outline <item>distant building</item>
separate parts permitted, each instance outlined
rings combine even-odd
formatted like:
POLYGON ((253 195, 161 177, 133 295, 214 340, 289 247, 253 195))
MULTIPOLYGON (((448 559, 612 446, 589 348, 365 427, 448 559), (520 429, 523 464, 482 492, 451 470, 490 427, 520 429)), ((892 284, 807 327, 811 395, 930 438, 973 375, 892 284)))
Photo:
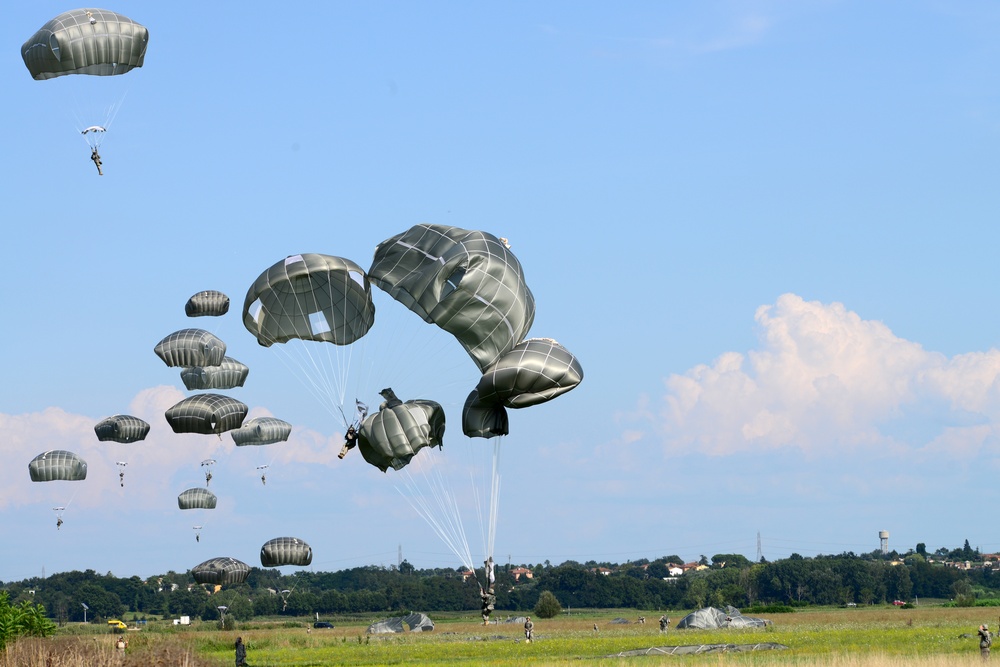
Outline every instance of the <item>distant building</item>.
POLYGON ((533 571, 527 568, 523 567, 517 567, 510 571, 513 576, 515 581, 518 581, 522 576, 527 579, 533 579, 533 571))

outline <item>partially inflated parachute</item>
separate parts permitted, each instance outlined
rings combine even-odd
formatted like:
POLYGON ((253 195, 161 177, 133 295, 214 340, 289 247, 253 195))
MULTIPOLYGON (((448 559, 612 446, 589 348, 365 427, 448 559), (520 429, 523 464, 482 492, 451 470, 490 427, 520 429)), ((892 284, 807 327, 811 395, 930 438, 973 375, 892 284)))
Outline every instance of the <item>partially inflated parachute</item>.
POLYGON ((131 443, 143 440, 150 430, 150 424, 137 417, 126 415, 114 415, 99 422, 94 428, 99 441, 112 441, 120 443, 131 443))
POLYGON ((375 308, 372 302, 369 282, 362 269, 351 260, 322 254, 302 254, 288 257, 274 265, 260 275, 248 291, 243 308, 243 323, 261 345, 266 346, 295 339, 328 342, 338 345, 348 345, 365 335, 373 324, 375 308))
POLYGON ((225 356, 218 366, 185 366, 179 374, 187 390, 198 390, 229 389, 243 386, 250 370, 246 365, 231 357, 225 356))
POLYGON ((217 557, 201 563, 191 570, 193 577, 199 584, 218 585, 229 585, 245 583, 251 569, 247 564, 232 557, 217 557))
POLYGON ((219 434, 239 427, 245 418, 249 408, 246 404, 226 396, 215 394, 199 394, 182 400, 167 410, 165 414, 166 419, 175 433, 219 434))
POLYGON ((231 434, 236 445, 240 446, 253 445, 267 445, 287 440, 292 430, 292 425, 284 420, 272 417, 255 417, 245 422, 240 428, 233 430, 231 434))
POLYGON ((185 305, 185 314, 190 317, 211 316, 221 316, 228 312, 230 305, 230 299, 227 295, 220 291, 214 290, 205 290, 195 294, 189 298, 185 305))
POLYGON ((126 16, 104 9, 76 9, 57 16, 46 23, 22 45, 21 52, 25 64, 34 79, 43 80, 70 74, 82 74, 104 76, 124 74, 143 64, 149 37, 147 28, 126 16))
POLYGON ((164 338, 154 347, 154 351, 168 367, 187 366, 198 366, 202 367, 219 366, 225 357, 226 349, 226 344, 212 333, 202 329, 194 328, 188 328, 173 332, 164 338))
POLYGON ((381 404, 379 411, 364 418, 359 431, 358 448, 366 461, 384 472, 390 467, 398 471, 406 466, 417 452, 424 447, 442 445, 445 428, 445 414, 440 404, 430 400, 417 399, 401 402, 389 388, 381 392, 386 401, 381 404))
POLYGON ((75 453, 64 450, 52 450, 42 453, 35 457, 28 465, 30 478, 32 482, 65 481, 78 481, 85 480, 87 475, 87 463, 75 453))
POLYGON ((200 509, 215 509, 217 505, 217 496, 206 488, 200 487, 196 487, 185 490, 178 496, 178 505, 181 510, 200 509))
POLYGON ((287 565, 308 566, 312 561, 312 548, 304 541, 294 537, 279 537, 268 541, 261 547, 260 558, 262 567, 275 567, 287 565))

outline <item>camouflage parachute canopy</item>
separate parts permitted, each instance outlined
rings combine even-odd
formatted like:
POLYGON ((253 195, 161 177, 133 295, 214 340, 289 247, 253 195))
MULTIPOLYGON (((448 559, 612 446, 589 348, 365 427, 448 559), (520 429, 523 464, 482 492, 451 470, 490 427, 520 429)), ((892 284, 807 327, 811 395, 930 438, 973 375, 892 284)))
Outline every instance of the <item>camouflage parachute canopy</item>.
POLYGON ((165 337, 154 347, 154 351, 168 367, 187 366, 198 366, 202 367, 219 366, 225 357, 226 349, 226 344, 212 333, 202 329, 194 328, 188 328, 176 331, 165 337))
POLYGON ((217 505, 217 496, 206 488, 200 487, 196 487, 185 490, 178 496, 178 505, 181 510, 198 509, 215 509, 217 505))
POLYGON ((225 356, 220 364, 216 366, 187 366, 182 369, 180 375, 182 381, 188 390, 210 390, 214 389, 223 390, 243 386, 250 370, 246 365, 231 357, 225 356))
POLYGON ((373 324, 375 312, 369 281, 360 266, 350 260, 328 255, 307 253, 290 256, 275 264, 261 274, 247 292, 243 309, 243 323, 263 347, 295 339, 327 342, 339 345, 348 345, 365 335, 373 324))
POLYGON ((578 386, 583 379, 583 371, 578 359, 564 347, 554 340, 545 338, 533 338, 524 341, 505 354, 483 374, 477 387, 470 393, 463 410, 463 432, 470 437, 489 437, 508 434, 508 421, 505 408, 523 408, 548 401, 578 386))
POLYGON ((371 282, 425 320, 453 334, 483 372, 524 339, 533 322, 535 311, 534 297, 528 287, 520 264, 505 242, 488 233, 441 225, 419 224, 378 244, 368 275, 371 282))
POLYGON ((126 16, 105 9, 76 9, 61 14, 48 21, 22 45, 21 52, 25 65, 35 80, 44 80, 70 74, 80 74, 106 76, 123 74, 143 65, 149 37, 148 29, 126 16))
POLYGON ((235 399, 217 394, 199 394, 182 400, 167 410, 165 414, 166 419, 175 433, 219 434, 240 427, 248 411, 247 405, 235 399))
POLYGON ((87 463, 75 453, 64 450, 52 450, 42 453, 35 457, 28 465, 30 478, 32 482, 65 481, 78 481, 85 480, 87 475, 87 463))
POLYGON ((246 421, 240 428, 231 431, 232 438, 237 446, 256 445, 266 445, 287 440, 292 430, 291 424, 283 420, 272 417, 256 417, 246 421))
POLYGON ((227 295, 220 291, 214 290, 205 290, 195 294, 189 298, 185 305, 185 312, 188 317, 213 316, 221 316, 228 312, 230 305, 230 299, 227 295))
POLYGON ((225 585, 240 584, 245 582, 250 572, 250 568, 247 564, 232 557, 217 557, 201 563, 190 571, 198 584, 225 585))
POLYGON ((381 393, 386 399, 377 412, 364 418, 359 430, 358 447, 364 459, 384 472, 390 467, 398 471, 406 466, 419 450, 428 446, 442 446, 445 427, 445 412, 439 403, 424 399, 415 399, 404 402, 399 400, 391 389, 384 389, 381 393))
POLYGON ((312 548, 304 541, 294 537, 278 537, 270 540, 261 546, 260 559, 262 567, 275 567, 287 565, 308 566, 312 561, 312 548))
POLYGON ((150 429, 150 424, 137 417, 126 415, 114 415, 99 422, 94 428, 99 441, 112 441, 120 443, 131 443, 145 439, 150 429))

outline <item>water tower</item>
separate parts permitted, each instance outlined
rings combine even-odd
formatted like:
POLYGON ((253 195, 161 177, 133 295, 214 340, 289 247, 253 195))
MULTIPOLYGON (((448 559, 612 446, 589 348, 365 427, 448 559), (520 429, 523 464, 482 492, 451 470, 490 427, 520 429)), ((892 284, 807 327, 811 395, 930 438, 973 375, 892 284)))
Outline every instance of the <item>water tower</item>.
POLYGON ((882 555, 887 555, 889 551, 888 544, 889 532, 882 529, 879 533, 880 545, 882 555))

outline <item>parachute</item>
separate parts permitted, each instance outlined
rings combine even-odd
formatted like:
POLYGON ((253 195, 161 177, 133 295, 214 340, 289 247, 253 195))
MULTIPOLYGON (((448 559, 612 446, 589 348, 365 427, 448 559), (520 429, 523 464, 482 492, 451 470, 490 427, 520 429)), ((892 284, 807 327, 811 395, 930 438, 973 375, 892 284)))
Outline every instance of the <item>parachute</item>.
POLYGON ((215 290, 205 290, 195 294, 189 298, 185 305, 185 312, 188 317, 213 316, 221 316, 228 312, 230 305, 230 298, 222 292, 215 290))
POLYGON ((245 418, 249 408, 246 404, 226 396, 215 394, 200 394, 183 399, 166 411, 165 418, 175 433, 219 434, 239 427, 245 418))
POLYGON ((232 557, 217 557, 201 563, 190 571, 198 584, 223 585, 241 584, 245 582, 250 572, 250 568, 247 564, 232 557))
POLYGON ((178 505, 181 510, 200 509, 215 509, 217 505, 217 496, 206 488, 199 487, 195 487, 186 490, 177 496, 178 505))
POLYGON ((284 420, 272 417, 257 417, 246 421, 242 426, 230 432, 236 445, 240 446, 253 445, 266 445, 287 440, 291 432, 292 425, 284 420))
POLYGON ((57 16, 46 23, 22 45, 21 52, 25 65, 35 80, 44 80, 71 74, 107 76, 124 74, 143 64, 149 38, 148 31, 144 26, 121 14, 101 9, 76 9, 57 16))
POLYGON ((94 428, 96 434, 99 441, 113 441, 119 443, 131 443, 145 439, 150 429, 150 424, 137 417, 126 415, 114 415, 99 422, 94 428))
POLYGON ((379 411, 365 418, 359 431, 358 448, 366 461, 384 472, 390 467, 398 471, 408 464, 418 450, 428 446, 442 446, 445 424, 445 414, 441 405, 431 400, 418 399, 401 402, 389 388, 381 393, 387 399, 380 407, 379 411))
POLYGON ((300 539, 292 537, 278 537, 270 540, 261 546, 260 559, 262 567, 274 567, 286 565, 309 566, 312 561, 312 549, 307 543, 300 539))
POLYGON ((348 345, 365 335, 373 324, 375 312, 368 280, 361 268, 351 260, 322 254, 303 254, 290 256, 269 268, 258 277, 246 295, 243 311, 243 324, 257 339, 260 345, 268 347, 275 343, 285 343, 293 339, 327 342, 337 345, 348 345))
POLYGON ((52 450, 42 453, 35 457, 28 465, 31 482, 45 482, 61 480, 68 481, 81 481, 86 479, 87 473, 87 463, 75 453, 64 450, 52 450))
POLYGON ((223 341, 213 334, 202 329, 194 328, 189 328, 176 331, 165 337, 154 347, 154 351, 168 367, 185 366, 197 366, 202 367, 219 366, 225 357, 226 345, 223 341))
POLYGON ((246 365, 226 355, 218 366, 185 366, 180 373, 181 379, 187 389, 192 390, 230 389, 243 386, 250 370, 246 365))

